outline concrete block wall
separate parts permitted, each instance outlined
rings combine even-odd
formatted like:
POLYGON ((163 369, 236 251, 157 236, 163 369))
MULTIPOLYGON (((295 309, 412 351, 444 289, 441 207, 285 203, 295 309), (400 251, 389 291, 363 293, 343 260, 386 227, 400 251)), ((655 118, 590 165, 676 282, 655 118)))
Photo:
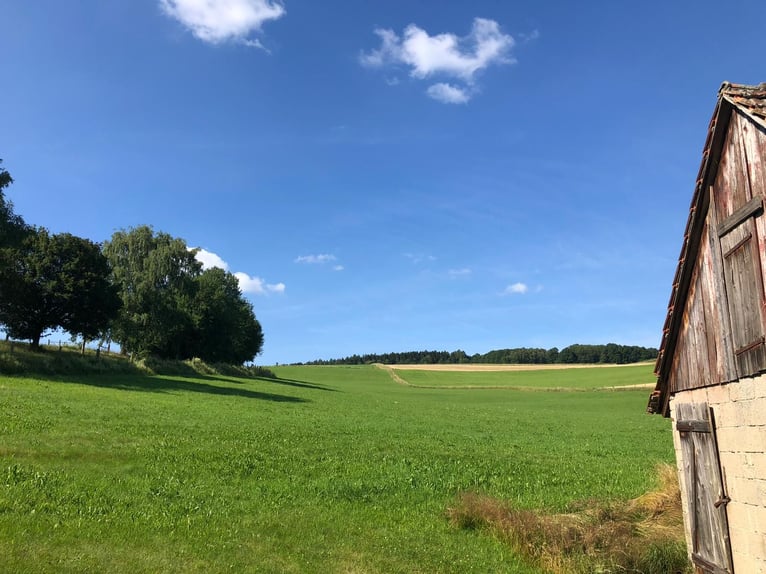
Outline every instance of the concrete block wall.
MULTIPOLYGON (((727 513, 735 574, 766 574, 766 375, 718 386, 681 392, 672 397, 671 413, 675 413, 674 405, 680 402, 706 402, 713 408, 716 424, 720 460, 730 502, 727 506, 727 513)), ((685 463, 682 459, 679 433, 674 430, 673 434, 679 477, 683 477, 683 470, 685 463)), ((686 505, 687 497, 682 479, 681 484, 687 542, 691 540, 691 528, 686 505)))

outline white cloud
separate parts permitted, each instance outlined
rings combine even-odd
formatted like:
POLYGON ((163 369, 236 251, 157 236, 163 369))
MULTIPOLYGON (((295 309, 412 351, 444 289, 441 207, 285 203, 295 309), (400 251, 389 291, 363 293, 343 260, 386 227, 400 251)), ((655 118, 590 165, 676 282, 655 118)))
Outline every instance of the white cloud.
POLYGON ((228 270, 228 264, 218 255, 201 248, 197 248, 196 258, 202 265, 203 269, 209 269, 215 267, 220 268, 226 271, 228 270))
MULTIPOLYGON (((238 279, 240 289, 244 293, 255 294, 284 293, 285 289, 284 283, 268 284, 261 278, 249 275, 243 272, 236 272, 232 274, 238 279)), ((203 270, 210 269, 216 267, 228 272, 229 268, 228 263, 222 259, 219 255, 201 248, 189 248, 190 251, 196 249, 195 257, 202 265, 203 270)))
POLYGON ((519 35, 520 39, 524 42, 528 42, 536 40, 540 38, 540 33, 538 29, 535 29, 528 33, 523 33, 519 35))
POLYGON ((294 261, 295 263, 314 264, 322 264, 334 261, 337 259, 334 255, 328 254, 320 254, 316 255, 311 255, 301 256, 297 257, 294 261))
POLYGON ((470 100, 470 95, 465 89, 446 83, 438 83, 431 86, 427 89, 427 94, 434 99, 443 103, 459 104, 466 103, 470 100))
POLYGON ((285 283, 268 284, 262 279, 258 277, 252 276, 242 272, 237 272, 233 275, 238 279, 240 288, 243 293, 257 294, 278 293, 284 293, 285 289, 285 283))
MULTIPOLYGON (((507 64, 516 62, 509 54, 516 41, 510 36, 501 32, 499 24, 492 19, 475 18, 469 35, 462 38, 448 32, 432 36, 414 24, 407 25, 401 38, 391 29, 374 30, 381 40, 381 46, 376 50, 360 54, 360 64, 369 67, 381 67, 389 65, 404 65, 410 68, 410 76, 419 79, 440 75, 457 79, 472 87, 476 74, 493 64, 507 64)), ((471 98, 467 90, 450 84, 440 83, 429 87, 428 95, 444 103, 465 103, 471 98)))
POLYGON ((453 278, 460 277, 464 277, 472 274, 472 270, 469 268, 463 268, 459 269, 452 269, 448 271, 448 275, 453 278))
POLYGON ((333 268, 334 271, 342 271, 346 268, 342 265, 335 265, 333 268))
POLYGON ((432 255, 423 254, 403 253, 404 257, 408 258, 414 264, 419 264, 424 261, 429 262, 436 261, 436 257, 432 255))
POLYGON ((526 284, 521 282, 518 282, 508 286, 505 291, 506 294, 523 294, 527 293, 529 288, 526 284))
POLYGON ((161 7, 165 13, 177 20, 187 28, 199 39, 209 43, 215 44, 227 41, 238 41, 250 46, 263 48, 259 41, 248 39, 248 35, 259 30, 264 22, 282 17, 286 12, 282 3, 276 0, 159 0, 161 7))

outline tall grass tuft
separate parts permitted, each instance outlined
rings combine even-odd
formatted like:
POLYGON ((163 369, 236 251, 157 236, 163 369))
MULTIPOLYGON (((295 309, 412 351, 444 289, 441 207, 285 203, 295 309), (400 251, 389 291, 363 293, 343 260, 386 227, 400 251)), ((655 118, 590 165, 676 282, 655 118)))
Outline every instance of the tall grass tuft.
POLYGON ((680 495, 675 468, 670 465, 661 465, 658 470, 660 488, 636 499, 621 503, 607 503, 596 501, 586 501, 578 504, 568 514, 549 514, 514 508, 509 503, 474 493, 464 493, 447 513, 451 523, 458 528, 486 531, 505 541, 539 567, 556 574, 590 574, 594 572, 605 574, 630 572, 645 574, 685 574, 693 572, 686 553, 680 495))

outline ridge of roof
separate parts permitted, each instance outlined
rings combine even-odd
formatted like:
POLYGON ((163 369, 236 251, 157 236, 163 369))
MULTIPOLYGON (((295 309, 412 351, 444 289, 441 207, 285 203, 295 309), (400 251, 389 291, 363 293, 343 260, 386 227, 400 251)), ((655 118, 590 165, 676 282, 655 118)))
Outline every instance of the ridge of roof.
POLYGON ((725 98, 748 115, 754 116, 759 119, 759 123, 765 124, 766 118, 766 82, 753 86, 724 82, 719 90, 719 97, 725 98))

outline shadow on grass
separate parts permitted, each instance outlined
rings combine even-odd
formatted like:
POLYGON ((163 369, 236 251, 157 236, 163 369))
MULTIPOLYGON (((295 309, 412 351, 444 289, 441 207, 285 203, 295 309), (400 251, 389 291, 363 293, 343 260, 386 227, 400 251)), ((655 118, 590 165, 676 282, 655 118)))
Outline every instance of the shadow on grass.
MULTIPOLYGON (((256 381, 260 383, 264 383, 288 386, 300 388, 324 391, 333 392, 339 392, 338 390, 318 384, 292 379, 251 376, 249 377, 233 378, 228 376, 212 374, 213 375, 200 374, 196 373, 189 374, 188 378, 199 380, 204 380, 214 382, 223 382, 241 385, 256 381)), ((153 376, 166 377, 167 375, 158 374, 153 376)), ((186 379, 187 375, 183 375, 186 379)))
POLYGON ((257 380, 262 381, 265 383, 272 383, 276 385, 284 385, 290 387, 297 387, 303 389, 313 389, 317 391, 328 391, 332 393, 337 393, 339 389, 335 389, 314 383, 308 383, 305 381, 299 381, 295 379, 281 379, 283 378, 270 379, 265 377, 263 378, 258 377, 257 380))
MULTIPOLYGON (((89 376, 71 377, 59 377, 59 381, 67 383, 74 383, 98 387, 129 391, 163 393, 169 393, 177 391, 195 392, 223 396, 231 396, 275 402, 296 403, 303 403, 310 402, 308 399, 226 386, 221 386, 200 382, 191 381, 171 376, 131 376, 112 375, 104 377, 89 376)), ((204 379, 215 381, 229 382, 225 379, 196 375, 197 381, 204 379)))

